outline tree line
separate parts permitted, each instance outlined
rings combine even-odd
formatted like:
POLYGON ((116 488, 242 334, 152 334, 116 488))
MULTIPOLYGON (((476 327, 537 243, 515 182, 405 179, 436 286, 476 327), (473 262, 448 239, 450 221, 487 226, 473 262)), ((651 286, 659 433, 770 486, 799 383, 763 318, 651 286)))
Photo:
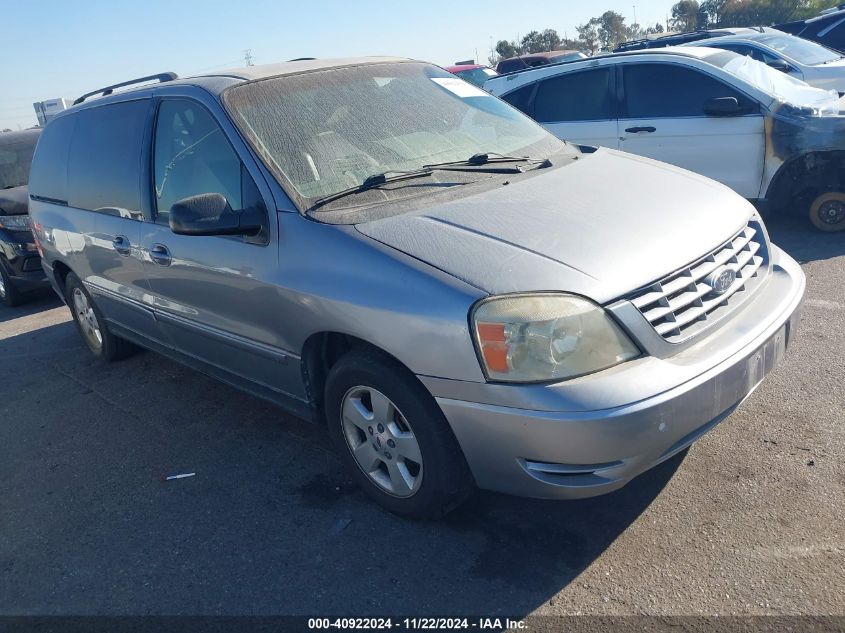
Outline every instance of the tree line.
POLYGON ((611 51, 623 42, 663 33, 667 31, 679 32, 703 29, 733 27, 765 26, 803 19, 817 15, 820 11, 837 5, 840 0, 702 0, 680 0, 671 7, 670 17, 666 25, 659 23, 653 25, 627 24, 625 16, 614 11, 607 11, 583 24, 576 27, 577 38, 561 37, 555 29, 532 31, 517 40, 498 40, 489 58, 490 65, 495 65, 499 60, 523 54, 565 49, 580 51, 590 56, 603 51, 611 51))

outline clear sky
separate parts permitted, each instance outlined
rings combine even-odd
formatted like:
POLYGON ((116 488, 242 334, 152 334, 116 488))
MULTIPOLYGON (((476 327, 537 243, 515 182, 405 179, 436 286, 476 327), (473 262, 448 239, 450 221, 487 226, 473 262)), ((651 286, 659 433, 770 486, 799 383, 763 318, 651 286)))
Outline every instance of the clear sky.
POLYGON ((270 63, 298 57, 335 57, 384 54, 417 58, 445 65, 477 56, 485 61, 489 53, 491 40, 514 39, 533 29, 555 28, 562 36, 576 37, 575 27, 611 8, 633 22, 634 4, 639 24, 665 23, 673 0, 485 0, 390 0, 301 0, 292 2, 261 0, 39 0, 0 0, 0 129, 26 127, 36 124, 32 102, 59 97, 74 98, 85 92, 131 78, 172 70, 183 76, 244 65, 244 49, 251 49, 254 64, 270 63))

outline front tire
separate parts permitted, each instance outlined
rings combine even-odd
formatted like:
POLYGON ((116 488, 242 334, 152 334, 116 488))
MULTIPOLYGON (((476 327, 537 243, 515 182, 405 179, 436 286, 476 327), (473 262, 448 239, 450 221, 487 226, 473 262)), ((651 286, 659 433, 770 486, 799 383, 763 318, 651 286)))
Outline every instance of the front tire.
POLYGON ((825 232, 833 232, 845 230, 845 193, 839 192, 826 192, 816 197, 811 204, 809 210, 809 218, 812 224, 818 229, 825 232))
POLYGON ((116 336, 109 331, 107 323, 102 314, 77 276, 73 273, 68 273, 65 282, 65 299, 79 332, 92 354, 100 360, 109 362, 122 359, 132 354, 137 349, 134 345, 127 341, 116 336))
POLYGON ((396 361, 379 351, 368 348, 357 348, 347 353, 332 368, 327 379, 325 394, 325 408, 329 434, 356 481, 368 496, 393 513, 414 519, 433 519, 441 517, 464 501, 472 490, 472 479, 460 448, 439 406, 413 374, 396 361))
POLYGON ((23 295, 14 285, 4 269, 2 264, 0 264, 0 302, 1 302, 8 307, 14 307, 19 305, 23 300, 23 295))

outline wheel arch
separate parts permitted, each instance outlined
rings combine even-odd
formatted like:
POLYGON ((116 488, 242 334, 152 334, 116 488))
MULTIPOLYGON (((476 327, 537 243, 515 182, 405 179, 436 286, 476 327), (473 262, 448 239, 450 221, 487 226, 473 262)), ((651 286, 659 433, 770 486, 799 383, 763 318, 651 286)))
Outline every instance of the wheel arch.
POLYGON ((66 288, 66 280, 69 273, 73 272, 69 266, 60 260, 57 260, 52 263, 53 274, 57 285, 61 291, 62 298, 65 296, 66 288))
POLYGON ((780 166, 771 180, 765 195, 775 212, 783 212, 796 202, 806 198, 811 198, 826 191, 842 191, 845 187, 845 150, 819 150, 806 152, 790 159, 780 166))
POLYGON ((303 345, 301 355, 302 378, 308 400, 312 403, 316 411, 322 416, 326 380, 331 369, 342 356, 353 349, 366 348, 376 351, 402 366, 411 373, 410 369, 396 357, 380 347, 356 336, 335 331, 321 331, 310 335, 303 345))

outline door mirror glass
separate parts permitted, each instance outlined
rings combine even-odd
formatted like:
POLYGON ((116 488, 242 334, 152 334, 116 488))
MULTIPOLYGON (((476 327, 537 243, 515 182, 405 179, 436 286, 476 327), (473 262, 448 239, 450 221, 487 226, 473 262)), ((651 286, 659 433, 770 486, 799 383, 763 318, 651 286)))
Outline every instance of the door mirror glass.
POLYGON ((743 109, 736 97, 721 97, 708 100, 704 105, 704 113, 709 116, 718 117, 722 117, 737 116, 743 113, 743 109))
POLYGON ((240 235, 257 235, 263 227, 263 215, 252 208, 238 213, 232 209, 226 197, 218 193, 205 193, 184 198, 172 204, 169 215, 169 224, 172 231, 176 234, 199 236, 240 235))
POLYGON ((772 68, 785 73, 790 73, 791 69, 790 65, 785 61, 781 59, 773 59, 767 62, 767 65, 772 68))

